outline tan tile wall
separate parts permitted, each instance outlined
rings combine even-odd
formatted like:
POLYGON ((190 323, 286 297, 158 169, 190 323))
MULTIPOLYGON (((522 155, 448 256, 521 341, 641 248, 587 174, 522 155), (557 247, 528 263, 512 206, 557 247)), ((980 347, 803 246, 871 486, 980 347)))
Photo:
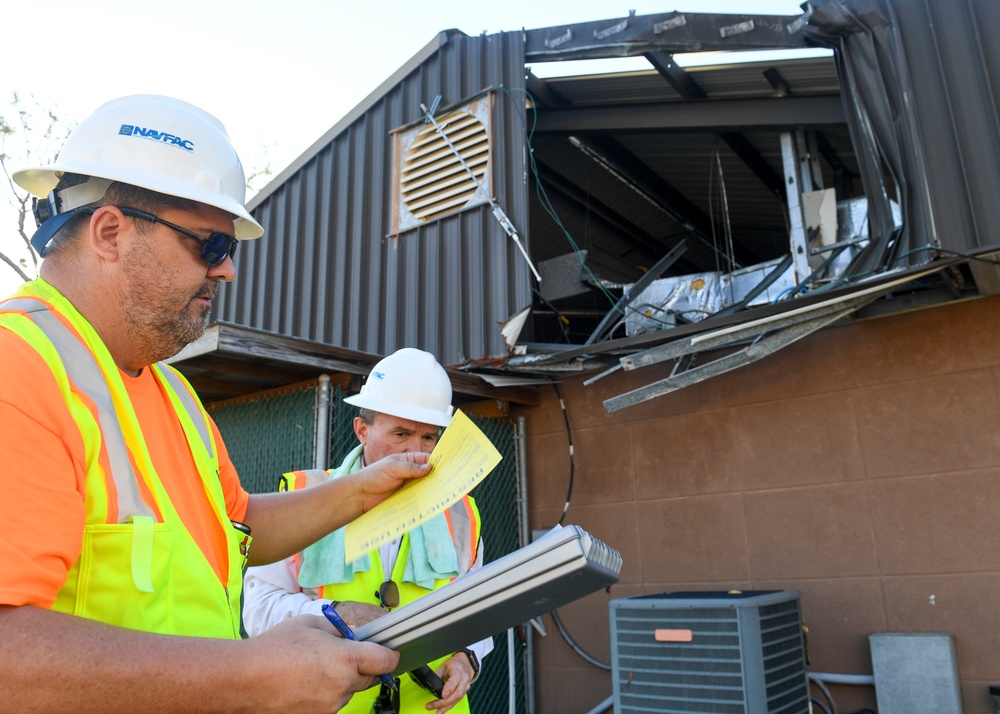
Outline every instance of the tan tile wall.
MULTIPOLYGON (((946 631, 955 636, 966 713, 988 711, 987 685, 1000 683, 1000 595, 1000 298, 989 298, 827 329, 759 363, 610 415, 602 401, 668 376, 671 365, 617 373, 586 387, 581 376, 561 384, 575 447, 575 483, 566 523, 577 523, 620 550, 625 560, 620 584, 561 609, 560 616, 571 636, 591 655, 610 664, 609 600, 662 591, 788 588, 802 591, 812 671, 871 674, 867 634, 883 631, 946 631)), ((530 518, 533 529, 557 522, 566 498, 569 472, 568 439, 555 390, 545 389, 539 406, 514 412, 526 416, 530 518)), ((537 704, 543 714, 586 712, 611 693, 611 674, 588 664, 565 643, 548 617, 549 637, 536 640, 537 704)), ((831 686, 841 713, 876 706, 872 687, 831 686)))

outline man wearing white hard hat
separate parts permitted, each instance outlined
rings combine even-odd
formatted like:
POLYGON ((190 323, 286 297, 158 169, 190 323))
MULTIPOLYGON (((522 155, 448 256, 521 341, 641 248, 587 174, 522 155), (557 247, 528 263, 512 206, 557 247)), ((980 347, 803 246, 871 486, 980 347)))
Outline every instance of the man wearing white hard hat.
MULTIPOLYGON (((412 602, 482 564, 483 556, 479 512, 472 497, 467 496, 448 510, 403 536, 353 562, 346 562, 342 528, 282 562, 248 569, 245 588, 244 621, 248 633, 255 637, 296 614, 319 613, 323 605, 330 602, 352 628, 361 626, 390 609, 412 602)), ((352 426, 360 443, 337 468, 329 471, 296 471, 283 476, 282 488, 297 491, 346 476, 391 454, 416 451, 432 452, 442 427, 447 427, 453 413, 451 384, 448 375, 430 353, 405 347, 375 364, 359 394, 343 400, 361 409, 352 426)), ((426 704, 437 711, 469 712, 467 692, 478 675, 482 659, 494 646, 491 638, 427 664, 443 682, 441 698, 424 689, 406 675, 399 680, 398 711, 409 714, 427 711, 426 704)), ((391 697, 385 685, 356 694, 342 713, 370 714, 378 697, 391 697)))
POLYGON ((398 654, 374 644, 344 641, 322 617, 293 618, 256 639, 241 639, 240 606, 243 568, 286 558, 374 506, 406 481, 429 471, 423 452, 395 456, 305 493, 250 495, 243 489, 216 426, 185 379, 163 361, 203 334, 218 286, 237 277, 232 257, 240 241, 260 238, 264 230, 244 208, 245 177, 223 125, 202 110, 172 98, 143 95, 115 100, 101 106, 69 136, 56 164, 16 171, 12 179, 34 194, 38 229, 30 243, 43 258, 39 276, 0 304, 0 441, 5 447, 0 478, 0 709, 19 712, 246 711, 334 711, 398 663, 398 654))

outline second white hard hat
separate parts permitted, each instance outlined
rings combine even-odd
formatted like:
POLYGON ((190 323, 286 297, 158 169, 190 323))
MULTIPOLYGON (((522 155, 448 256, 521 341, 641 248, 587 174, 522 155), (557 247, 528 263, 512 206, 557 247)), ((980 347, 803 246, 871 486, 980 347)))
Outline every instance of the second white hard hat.
POLYGON ((263 235, 263 229, 244 207, 246 185, 243 168, 223 124, 212 115, 188 103, 168 97, 153 95, 138 95, 115 99, 104 104, 74 129, 66 141, 56 162, 47 166, 26 168, 13 172, 14 181, 36 196, 47 197, 64 173, 72 173, 120 182, 219 208, 233 215, 236 239, 253 239, 263 235))
POLYGON ((430 353, 412 348, 403 348, 383 359, 374 366, 359 394, 344 398, 345 402, 355 406, 421 423, 446 427, 449 423, 453 414, 451 382, 445 370, 430 353))

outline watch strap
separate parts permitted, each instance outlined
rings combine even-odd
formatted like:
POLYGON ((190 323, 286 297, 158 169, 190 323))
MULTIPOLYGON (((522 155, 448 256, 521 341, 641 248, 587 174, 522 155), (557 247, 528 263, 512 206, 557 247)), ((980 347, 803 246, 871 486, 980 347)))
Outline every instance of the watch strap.
POLYGON ((472 680, 473 684, 477 680, 480 674, 481 665, 477 656, 474 651, 468 648, 463 648, 458 651, 466 655, 473 669, 474 673, 472 680))

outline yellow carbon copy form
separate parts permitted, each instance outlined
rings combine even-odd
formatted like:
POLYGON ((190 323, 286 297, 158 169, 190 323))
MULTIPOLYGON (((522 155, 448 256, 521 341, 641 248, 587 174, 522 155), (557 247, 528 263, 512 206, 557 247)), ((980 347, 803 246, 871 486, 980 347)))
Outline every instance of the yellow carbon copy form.
POLYGON ((450 507, 468 493, 488 475, 502 459, 501 455, 482 431, 459 409, 455 414, 428 458, 434 469, 427 476, 411 481, 390 497, 347 525, 345 533, 345 559, 349 563, 421 524, 450 507))

